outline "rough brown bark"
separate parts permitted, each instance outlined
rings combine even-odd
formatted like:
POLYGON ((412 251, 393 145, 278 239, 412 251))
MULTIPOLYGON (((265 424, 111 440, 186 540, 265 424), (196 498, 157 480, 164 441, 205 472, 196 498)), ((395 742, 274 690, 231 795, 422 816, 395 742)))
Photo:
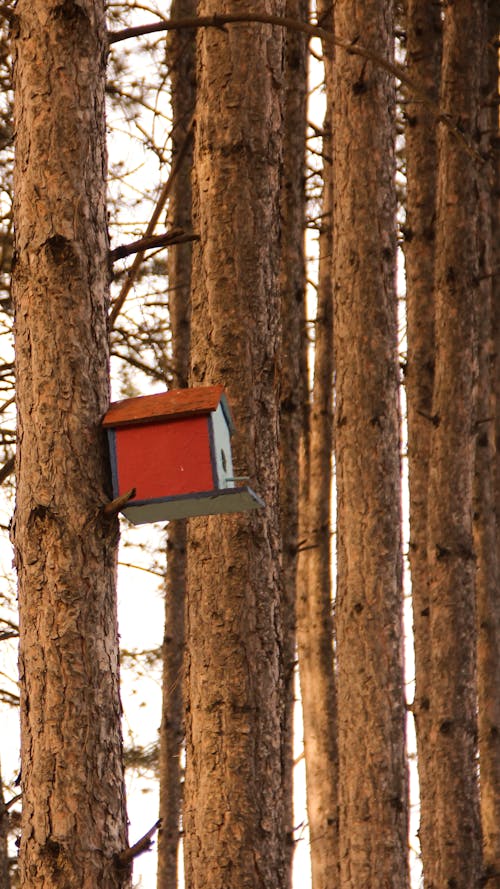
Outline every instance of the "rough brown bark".
MULTIPOLYGON (((437 843, 436 886, 462 888, 479 885, 481 846, 477 787, 476 642, 474 587, 475 568, 472 537, 472 488, 475 441, 475 412, 474 387, 477 375, 475 305, 479 305, 477 239, 477 175, 475 162, 464 146, 442 123, 438 128, 438 175, 436 227, 435 299, 436 303, 435 326, 436 358, 431 451, 429 465, 428 519, 428 555, 432 662, 431 732, 434 778, 434 827, 437 843)), ((440 111, 456 119, 465 138, 470 141, 477 137, 481 57, 484 50, 482 22, 483 4, 478 0, 446 6, 444 11, 440 111)))
POLYGON ((115 586, 117 519, 107 520, 99 507, 109 499, 107 448, 100 422, 109 402, 107 324, 108 292, 108 241, 106 232, 104 87, 106 42, 103 4, 97 0, 60 2, 56 0, 20 0, 14 19, 16 164, 14 291, 18 425, 17 494, 13 533, 19 592, 22 784, 23 806, 20 860, 22 889, 95 889, 120 889, 129 883, 129 872, 116 867, 115 856, 126 847, 126 819, 122 763, 115 586))
MULTIPOLYGON (((336 365, 335 443, 337 490, 337 559, 336 636, 338 708, 340 873, 342 887, 406 887, 408 883, 407 860, 407 784, 405 758, 405 711, 403 690, 398 371, 397 348, 397 303, 395 287, 394 92, 393 80, 381 67, 337 48, 334 115, 334 334, 336 365)), ((337 0, 335 7, 335 32, 344 40, 362 39, 378 55, 392 59, 393 10, 391 2, 370 2, 358 5, 346 0, 337 0)))
POLYGON ((499 125, 498 104, 499 88, 498 51, 492 50, 500 32, 500 12, 495 4, 490 4, 488 28, 488 51, 484 52, 485 78, 482 94, 483 111, 481 117, 482 146, 488 161, 481 168, 481 215, 479 229, 481 240, 480 290, 481 300, 477 313, 480 340, 474 511, 474 535, 477 558, 476 591, 478 638, 477 646, 479 755, 480 759, 480 800, 483 843, 483 868, 490 889, 500 889, 500 618, 497 490, 499 486, 495 436, 494 416, 498 425, 499 398, 498 311, 500 293, 498 271, 500 265, 499 236, 499 125))
POLYGON ((167 568, 165 582, 165 625, 162 654, 163 658, 162 691, 162 718, 160 728, 159 780, 160 794, 159 814, 161 821, 158 840, 157 889, 169 889, 177 886, 178 874, 178 854, 181 831, 182 785, 182 773, 181 762, 184 733, 184 692, 183 664, 185 631, 184 618, 186 575, 186 520, 180 520, 169 524, 167 539, 167 568))
MULTIPOLYGON (((430 626, 427 556, 427 512, 428 470, 432 422, 432 401, 434 370, 434 307, 435 205, 437 167, 436 118, 429 106, 413 99, 410 90, 407 94, 405 138, 407 190, 404 251, 406 267, 407 338, 406 392, 407 398, 409 486, 410 494, 410 537, 409 556, 411 572, 416 687, 413 708, 416 728, 420 793, 420 815, 419 834, 425 886, 429 889, 436 885, 434 870, 437 860, 434 824, 434 788, 432 776, 432 747, 430 741, 430 699, 432 692, 430 626)), ((407 72, 438 102, 441 53, 441 18, 439 5, 432 0, 408 0, 406 8, 407 72)))
MULTIPOLYGON (((187 521, 180 520, 169 524, 167 534, 167 565, 165 599, 165 628, 163 650, 162 720, 160 730, 160 810, 161 826, 158 838, 157 889, 170 889, 178 884, 178 852, 181 827, 182 781, 181 759, 184 730, 183 662, 185 639, 184 619, 186 574, 187 521)), ((190 303, 192 244, 185 243, 168 252, 169 311, 172 339, 173 372, 172 382, 173 388, 182 388, 188 385, 190 328, 190 303)), ((170 33, 167 42, 167 59, 171 75, 172 101, 172 155, 173 163, 188 137, 195 104, 195 37, 192 31, 170 33)), ((192 143, 176 176, 169 204, 167 228, 176 227, 189 231, 192 227, 192 195, 191 191, 192 143)), ((174 0, 171 10, 172 18, 196 14, 196 0, 174 0)))
POLYGON ((2 778, 0 773, 0 889, 10 889, 11 884, 9 869, 8 840, 9 826, 8 813, 5 807, 5 802, 2 778))
MULTIPOLYGON (((235 475, 248 474, 267 505, 257 513, 191 521, 189 530, 187 632, 187 764, 185 798, 185 873, 189 889, 242 889, 283 885, 284 853, 282 788, 283 768, 283 675, 280 616, 279 440, 277 352, 280 338, 278 281, 279 185, 281 126, 282 32, 269 26, 239 26, 200 33, 198 48, 194 199, 194 223, 201 240, 194 249, 191 377, 193 384, 222 382, 228 390, 238 431, 233 443, 235 475)), ((247 3, 207 0, 199 4, 199 13, 228 12, 247 3)), ((257 5, 264 11, 282 13, 283 3, 264 0, 257 5)))
MULTIPOLYGON (((299 451, 304 399, 302 366, 303 338, 305 334, 305 268, 304 245, 305 207, 305 156, 307 93, 307 38, 299 32, 286 32, 285 63, 283 174, 281 188, 281 263, 280 280, 282 323, 280 370, 280 491, 283 564, 283 623, 285 686, 285 720, 283 762, 285 832, 287 837, 287 876, 284 886, 291 885, 293 850, 293 732, 295 661, 296 656, 295 609, 297 570, 299 468, 299 451)), ((286 0, 286 14, 298 20, 308 21, 308 0, 286 0)))
MULTIPOLYGON (((304 732, 304 746, 307 782, 307 805, 311 852, 312 880, 313 889, 333 889, 338 883, 338 818, 337 807, 338 773, 336 699, 333 659, 333 635, 331 589, 331 506, 332 404, 332 309, 331 280, 320 283, 315 340, 315 378, 310 424, 310 448, 308 465, 309 495, 307 506, 307 530, 303 546, 306 559, 306 569, 297 599, 297 636, 304 732)), ((322 240, 332 243, 325 230, 322 240)), ((322 224, 328 229, 326 218, 322 224)))
MULTIPOLYGON (((333 441, 333 321, 332 240, 333 177, 331 120, 333 111, 333 57, 327 56, 325 47, 327 110, 324 123, 323 150, 323 194, 319 249, 318 299, 315 328, 314 377, 310 419, 310 436, 307 470, 308 475, 307 498, 301 505, 306 514, 306 528, 302 558, 306 563, 297 600, 297 637, 303 717, 307 791, 307 801, 313 889, 334 889, 339 883, 338 826, 338 765, 336 695, 333 658, 332 593, 331 585, 331 472, 333 441)), ((323 27, 328 27, 333 17, 330 2, 318 4, 318 20, 323 27)))

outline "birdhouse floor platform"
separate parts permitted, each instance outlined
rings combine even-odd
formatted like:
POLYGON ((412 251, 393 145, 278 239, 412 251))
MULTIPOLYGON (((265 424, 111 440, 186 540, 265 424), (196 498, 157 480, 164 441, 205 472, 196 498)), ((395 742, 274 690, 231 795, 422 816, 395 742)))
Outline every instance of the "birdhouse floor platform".
POLYGON ((264 503, 252 489, 247 486, 243 486, 197 493, 195 501, 192 494, 188 494, 174 497, 145 500, 141 501, 135 500, 125 507, 122 511, 129 521, 136 525, 159 521, 168 521, 181 518, 243 512, 263 507, 264 503))

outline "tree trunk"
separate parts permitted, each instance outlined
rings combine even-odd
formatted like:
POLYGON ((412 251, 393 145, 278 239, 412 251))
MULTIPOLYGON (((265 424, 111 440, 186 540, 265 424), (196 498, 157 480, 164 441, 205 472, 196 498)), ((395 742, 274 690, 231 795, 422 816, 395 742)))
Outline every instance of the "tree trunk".
MULTIPOLYGON (((185 605, 187 529, 186 519, 169 523, 167 534, 167 565, 165 599, 165 628, 163 649, 162 716, 160 731, 160 812, 161 826, 158 838, 158 858, 157 889, 174 889, 178 879, 178 852, 181 826, 182 778, 181 762, 184 727, 183 663, 185 640, 184 613, 185 605)), ((169 308, 172 339, 173 373, 172 382, 173 388, 182 388, 188 385, 190 340, 190 304, 192 245, 186 242, 169 251, 168 264, 169 308)), ((167 38, 167 59, 171 75, 172 99, 172 162, 176 159, 188 139, 195 105, 195 36, 192 31, 178 32, 172 31, 167 38)), ((191 191, 192 147, 185 154, 184 161, 177 173, 169 205, 167 229, 179 227, 187 231, 192 229, 192 195, 191 191)), ((171 18, 178 18, 196 15, 196 0, 173 0, 171 18)))
POLYGON ((22 784, 23 806, 20 864, 22 889, 92 889, 118 889, 129 884, 129 868, 119 869, 115 858, 127 845, 121 738, 115 586, 115 569, 118 522, 105 517, 100 508, 110 495, 106 441, 100 423, 109 401, 107 315, 108 301, 108 242, 106 229, 104 84, 107 47, 103 4, 98 1, 19 0, 14 23, 16 155, 14 212, 16 225, 14 282, 18 429, 16 509, 13 530, 19 593, 22 784))
POLYGON ((484 156, 490 160, 481 167, 481 217, 479 229, 482 236, 480 276, 481 301, 477 311, 480 338, 474 514, 474 532, 477 557, 476 591, 478 638, 478 711, 481 815, 483 842, 483 871, 488 880, 488 889, 500 889, 500 624, 498 518, 497 502, 500 475, 497 463, 499 448, 493 417, 499 422, 500 394, 498 384, 500 363, 499 354, 499 320, 500 290, 498 272, 500 265, 499 237, 500 181, 498 155, 499 138, 498 89, 498 53, 491 50, 499 37, 500 13, 495 3, 490 5, 488 30, 489 50, 484 52, 485 82, 482 92, 483 106, 481 128, 484 156))
MULTIPOLYGON (((285 696, 285 728, 283 741, 285 831, 287 838, 287 878, 284 886, 291 886, 293 851, 293 732, 295 661, 296 656, 295 609, 297 582, 298 509, 299 479, 299 454, 304 398, 302 366, 303 340, 305 333, 305 268, 304 245, 305 210, 305 164, 307 97, 307 41, 304 35, 290 30, 286 32, 284 124, 284 161, 281 188, 281 214, 282 218, 280 287, 281 291, 282 333, 280 368, 280 489, 283 562, 283 617, 285 696)), ((287 0, 286 15, 300 21, 308 21, 308 0, 287 0)))
MULTIPOLYGON (((435 203, 437 168, 436 119, 434 111, 413 97, 410 89, 407 96, 405 137, 407 189, 404 251, 406 267, 407 321, 407 360, 406 379, 410 505, 410 537, 409 556, 411 572, 416 687, 413 707, 416 729, 420 794, 420 815, 419 834, 425 887, 431 889, 436 885, 435 867, 437 860, 435 845, 437 839, 434 828, 434 788, 432 776, 433 749, 430 740, 430 700, 432 693, 430 629, 427 553, 427 504, 429 457, 432 425, 432 401, 434 370, 434 309, 435 203)), ((407 64, 408 74, 438 101, 441 52, 441 10, 434 0, 408 0, 406 14, 407 64)))
MULTIPOLYGON (((338 765, 336 697, 333 656, 332 597, 331 580, 331 472, 333 441, 333 322, 332 239, 333 187, 332 139, 331 123, 333 110, 333 59, 325 49, 327 108, 324 124, 323 151, 323 194, 319 249, 318 296, 315 329, 314 374, 313 394, 310 416, 310 437, 307 470, 308 476, 307 501, 300 506, 306 513, 306 533, 302 557, 306 566, 297 600, 297 637, 303 714, 308 816, 313 889, 334 889, 339 885, 338 812, 338 765)), ((330 2, 318 4, 318 22, 327 28, 333 18, 330 2)))
MULTIPOLYGON (((193 384, 223 383, 227 388, 238 431, 233 443, 235 475, 248 475, 266 503, 266 508, 251 514, 191 520, 189 530, 187 632, 187 764, 185 798, 186 885, 192 889, 240 889, 283 886, 284 852, 282 788, 283 772, 283 671, 280 614, 279 438, 277 353, 280 339, 278 282, 279 190, 282 115, 280 102, 283 44, 282 30, 265 25, 238 25, 200 32, 198 50, 194 199, 194 222, 201 241, 194 247, 191 377, 193 384)), ((255 11, 255 4, 202 0, 198 14, 229 13, 244 6, 255 11)), ((283 3, 263 0, 257 9, 273 14, 283 14, 283 3)))
POLYGON ((167 568, 165 580, 165 625, 162 654, 163 660, 162 689, 162 718, 160 728, 159 786, 160 790, 159 816, 161 823, 158 838, 157 889, 175 889, 178 881, 178 854, 181 831, 182 787, 182 770, 181 765, 184 734, 184 686, 183 665, 185 632, 184 625, 184 614, 186 579, 186 519, 169 523, 167 538, 167 568))
POLYGON ((0 771, 0 889, 10 889, 11 884, 10 879, 9 865, 8 842, 9 826, 8 813, 5 807, 5 802, 3 784, 0 771))
POLYGON ((481 848, 477 789, 476 642, 474 587, 475 568, 472 535, 472 488, 475 440, 475 419, 474 387, 477 375, 475 306, 479 304, 477 248, 477 190, 476 161, 463 142, 473 143, 477 133, 481 56, 484 51, 481 1, 473 0, 467 3, 447 5, 444 12, 440 112, 457 122, 463 141, 440 122, 438 129, 438 177, 436 222, 435 315, 436 359, 428 501, 428 551, 431 643, 432 653, 431 741, 434 763, 434 826, 437 847, 436 886, 464 889, 479 885, 481 848))
MULTIPOLYGON (((399 426, 397 336, 397 302, 395 286, 394 87, 391 77, 380 66, 337 48, 335 100, 333 121, 335 185, 334 204, 334 335, 336 366, 335 442, 337 489, 337 559, 336 646, 338 667, 339 817, 341 886, 346 887, 406 887, 408 882, 407 859, 407 783, 405 757, 405 709, 403 692, 399 426)), ((335 7, 335 32, 342 40, 360 40, 379 56, 392 59, 393 29, 392 3, 379 1, 356 5, 348 0, 337 0, 335 7)))

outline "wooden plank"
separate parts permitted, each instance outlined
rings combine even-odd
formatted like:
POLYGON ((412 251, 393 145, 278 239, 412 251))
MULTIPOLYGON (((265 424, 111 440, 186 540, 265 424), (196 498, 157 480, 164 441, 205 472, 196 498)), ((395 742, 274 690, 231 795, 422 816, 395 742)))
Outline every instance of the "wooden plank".
POLYGON ((231 420, 223 386, 218 385, 188 389, 173 389, 163 393, 126 399, 122 401, 111 404, 103 420, 103 427, 117 427, 154 422, 161 420, 170 420, 200 414, 207 414, 215 410, 223 398, 225 411, 228 415, 228 422, 231 426, 231 420))

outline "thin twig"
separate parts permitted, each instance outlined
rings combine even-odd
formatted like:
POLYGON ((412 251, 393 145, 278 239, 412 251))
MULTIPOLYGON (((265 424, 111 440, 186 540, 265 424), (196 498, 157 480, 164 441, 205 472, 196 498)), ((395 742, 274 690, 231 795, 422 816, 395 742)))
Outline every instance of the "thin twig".
POLYGON ((118 564, 119 566, 132 569, 140 570, 147 573, 163 578, 165 577, 165 572, 157 571, 150 568, 147 568, 143 566, 125 562, 119 560, 118 564))
POLYGON ((19 793, 12 798, 7 802, 4 805, 4 810, 8 810, 20 800, 22 796, 22 793, 19 793))

